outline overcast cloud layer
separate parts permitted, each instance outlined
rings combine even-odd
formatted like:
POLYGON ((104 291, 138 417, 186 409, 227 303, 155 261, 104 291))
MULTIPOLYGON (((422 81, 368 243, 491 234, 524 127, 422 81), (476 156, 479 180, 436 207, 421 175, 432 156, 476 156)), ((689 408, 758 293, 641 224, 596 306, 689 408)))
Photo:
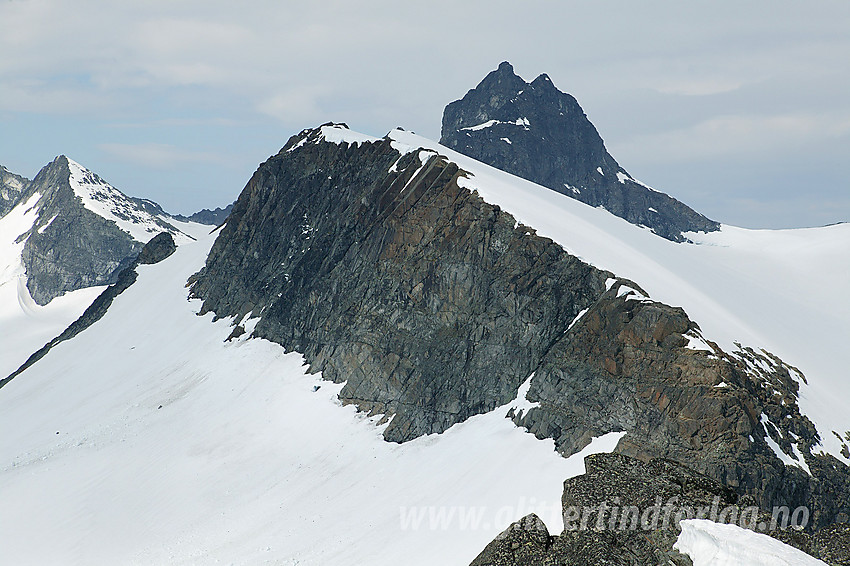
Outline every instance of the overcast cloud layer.
POLYGON ((443 106, 460 97, 505 59, 528 81, 545 71, 559 88, 576 96, 618 162, 636 177, 722 222, 752 227, 800 227, 850 220, 850 4, 845 0, 684 3, 643 1, 477 2, 253 2, 246 4, 202 1, 141 3, 45 0, 0 0, 0 165, 30 177, 57 154, 64 153, 87 166, 128 194, 154 199, 170 211, 186 213, 232 202, 259 163, 278 150, 292 134, 327 121, 344 121, 353 129, 380 136, 397 125, 438 140, 443 106))

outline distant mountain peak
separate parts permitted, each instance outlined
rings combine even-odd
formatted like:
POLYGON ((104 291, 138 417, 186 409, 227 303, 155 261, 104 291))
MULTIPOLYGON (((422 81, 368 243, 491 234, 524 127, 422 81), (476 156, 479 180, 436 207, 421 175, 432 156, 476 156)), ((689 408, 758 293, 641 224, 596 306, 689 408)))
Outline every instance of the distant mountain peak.
POLYGON ((0 217, 3 216, 17 204, 26 186, 30 182, 26 178, 11 172, 5 167, 0 164, 0 217))
POLYGON ((168 218, 159 206, 150 201, 128 197, 92 171, 65 155, 60 155, 39 171, 34 180, 24 183, 12 207, 24 202, 35 211, 31 225, 18 236, 18 241, 24 242, 19 261, 26 271, 26 287, 36 303, 43 305, 66 292, 88 287, 113 283, 118 274, 138 253, 145 243, 161 232, 169 232, 179 243, 192 239, 168 222, 168 218))
POLYGON ((195 222, 201 224, 216 226, 222 225, 226 220, 233 208, 233 202, 224 208, 218 207, 214 209, 203 209, 188 216, 180 215, 172 215, 176 220, 188 222, 195 222))
POLYGON ((717 230, 719 224, 694 211, 682 203, 635 180, 608 152, 601 137, 575 98, 557 89, 547 74, 541 74, 529 84, 516 74, 509 62, 503 62, 460 100, 450 103, 443 114, 441 143, 461 153, 596 207, 602 207, 634 224, 646 227, 663 237, 676 241, 684 240, 683 232, 717 230))

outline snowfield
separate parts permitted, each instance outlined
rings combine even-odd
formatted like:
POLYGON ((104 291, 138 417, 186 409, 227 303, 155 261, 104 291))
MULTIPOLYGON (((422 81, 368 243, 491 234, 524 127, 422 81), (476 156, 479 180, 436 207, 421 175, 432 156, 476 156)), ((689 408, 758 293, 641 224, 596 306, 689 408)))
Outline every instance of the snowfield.
POLYGON ((681 552, 689 555, 693 560, 695 566, 826 566, 825 562, 821 561, 766 535, 747 530, 735 525, 715 523, 711 521, 694 519, 681 522, 682 531, 674 547, 681 552))
POLYGON ((104 318, 70 342, 64 343, 0 391, 0 541, 4 561, 16 564, 336 564, 467 564, 503 529, 523 515, 537 510, 553 532, 561 532, 560 499, 563 479, 584 472, 583 457, 590 452, 612 451, 622 434, 607 435, 568 460, 557 455, 552 441, 539 441, 504 419, 508 405, 443 432, 400 445, 384 442, 374 420, 338 403, 339 386, 306 374, 301 357, 265 340, 224 341, 231 330, 228 321, 196 316, 200 301, 186 301, 185 279, 202 266, 214 235, 182 246, 162 264, 141 267, 138 282, 117 298, 104 318))
MULTIPOLYGON (((19 237, 41 222, 40 202, 43 195, 36 193, 25 202, 19 204, 0 219, 0 333, 4 339, 0 343, 0 380, 15 371, 30 355, 59 334, 83 313, 106 286, 92 287, 66 293, 43 306, 39 305, 32 299, 26 286, 26 275, 21 256, 26 240, 15 242, 19 237)), ((111 221, 138 241, 145 242, 162 230, 154 217, 142 210, 116 189, 74 161, 68 159, 70 170, 69 182, 76 195, 80 197, 85 207, 111 221)), ((191 241, 193 237, 209 233, 211 227, 191 222, 182 222, 169 218, 163 218, 180 231, 173 236, 178 245, 191 241)), ((37 230, 42 233, 55 219, 55 214, 37 230)))

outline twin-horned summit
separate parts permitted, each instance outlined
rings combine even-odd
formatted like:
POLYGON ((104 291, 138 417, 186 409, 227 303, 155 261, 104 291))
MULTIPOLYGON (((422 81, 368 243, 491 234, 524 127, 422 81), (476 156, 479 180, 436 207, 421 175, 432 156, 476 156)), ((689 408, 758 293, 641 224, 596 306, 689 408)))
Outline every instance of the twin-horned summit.
POLYGON ((606 150, 603 140, 574 97, 557 89, 545 73, 528 83, 517 75, 509 63, 503 62, 460 100, 450 103, 444 110, 440 143, 458 152, 596 207, 601 207, 633 224, 646 226, 662 237, 675 241, 682 241, 684 232, 715 231, 720 225, 673 198, 649 187, 631 177, 606 150))

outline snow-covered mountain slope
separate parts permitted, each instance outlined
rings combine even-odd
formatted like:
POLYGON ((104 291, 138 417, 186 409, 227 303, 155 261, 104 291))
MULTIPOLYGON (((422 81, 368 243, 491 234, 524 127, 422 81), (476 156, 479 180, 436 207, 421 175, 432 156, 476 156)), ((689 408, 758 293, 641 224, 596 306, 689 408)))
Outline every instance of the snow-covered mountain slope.
POLYGON ((41 170, 25 189, 20 201, 26 201, 36 194, 40 195, 36 204, 39 219, 20 238, 26 242, 20 255, 27 274, 26 286, 36 303, 42 305, 67 292, 113 282, 118 273, 140 250, 143 245, 159 232, 169 231, 178 243, 190 240, 189 236, 181 232, 159 206, 149 201, 127 197, 89 170, 64 156, 59 156, 41 170))
POLYGON ((846 408, 850 393, 843 350, 850 341, 850 258, 850 224, 795 230, 749 230, 724 225, 719 232, 688 234, 693 243, 673 243, 606 212, 486 165, 409 132, 394 129, 389 135, 400 147, 433 149, 473 174, 464 184, 479 193, 485 201, 499 205, 520 220, 587 262, 637 282, 656 300, 682 307, 700 326, 705 337, 731 352, 735 342, 767 350, 800 369, 809 382, 801 385, 800 408, 819 428, 824 450, 848 463, 850 459, 841 454, 843 444, 832 431, 844 437, 850 429, 846 408))
MULTIPOLYGON (((0 217, 0 332, 4 338, 0 346, 0 372, 4 377, 16 369, 32 353, 58 334, 83 312, 109 281, 107 276, 97 279, 98 266, 87 256, 88 248, 74 248, 93 234, 92 223, 99 230, 119 232, 118 237, 142 244, 167 227, 178 243, 190 242, 195 235, 208 233, 210 227, 190 222, 181 222, 154 216, 95 175, 68 158, 68 173, 64 177, 55 165, 37 180, 39 185, 25 188, 24 198, 4 216, 0 217), (67 258, 56 257, 62 254, 80 256, 82 274, 73 281, 94 283, 58 295, 45 304, 39 304, 30 293, 24 257, 28 243, 27 256, 32 258, 28 264, 37 272, 43 267, 51 274, 68 262, 67 258), (103 224, 81 216, 80 204, 103 219, 103 224), (68 188, 80 199, 69 199, 68 188)), ((136 244, 116 248, 117 253, 105 258, 106 269, 113 270, 120 266, 124 251, 132 252, 136 244)), ((103 239, 91 236, 89 243, 95 247, 103 239)))
POLYGON ((26 287, 26 274, 20 259, 25 241, 17 242, 18 237, 28 231, 39 218, 37 206, 40 195, 35 194, 0 219, 0 331, 4 339, 0 343, 0 374, 5 376, 13 371, 32 353, 56 335, 81 314, 103 287, 93 287, 68 293, 44 306, 37 305, 32 299, 26 287))
POLYGON ((0 392, 0 547, 9 563, 120 564, 187 564, 210 563, 257 564, 468 564, 485 544, 520 515, 537 510, 555 532, 561 530, 560 495, 563 478, 582 473, 585 453, 613 450, 620 433, 597 439, 582 453, 566 460, 554 453, 552 441, 539 441, 504 418, 509 406, 473 418, 441 435, 426 436, 402 445, 383 442, 375 420, 337 402, 339 386, 304 373, 301 357, 263 340, 224 341, 232 329, 226 319, 212 324, 209 316, 197 317, 198 301, 186 301, 185 279, 203 265, 214 235, 184 245, 161 264, 140 267, 138 281, 117 299, 103 319, 69 342, 62 343, 0 392))
POLYGON ((163 230, 172 232, 176 238, 176 242, 186 241, 186 235, 174 230, 162 215, 154 215, 95 174, 71 159, 67 159, 69 170, 69 183, 75 194, 81 201, 84 207, 101 217, 114 223, 123 231, 128 233, 134 240, 144 243, 163 230))
POLYGON ((753 532, 734 525, 717 523, 706 520, 686 520, 681 523, 682 530, 675 547, 681 552, 691 557, 695 566, 826 566, 825 562, 814 558, 799 550, 763 534, 753 532))
MULTIPOLYGON (((467 564, 506 525, 531 511, 539 511, 552 532, 559 532, 561 481, 584 470, 580 460, 588 451, 613 449, 620 435, 608 435, 567 460, 557 456, 550 441, 539 441, 504 418, 510 407, 530 407, 522 387, 515 402, 471 418, 439 435, 423 436, 401 445, 383 442, 377 420, 338 405, 340 387, 305 374, 302 357, 263 340, 247 338, 258 319, 248 320, 244 337, 227 343, 232 321, 195 316, 200 303, 186 300, 185 280, 203 265, 214 236, 197 235, 161 264, 141 267, 138 282, 117 298, 104 318, 75 338, 60 345, 0 391, 0 445, 0 509, 0 549, 16 562, 187 564, 215 562, 304 564, 417 563, 467 564)), ((733 350, 735 340, 769 349, 798 366, 810 377, 801 402, 824 433, 825 422, 846 423, 836 408, 848 396, 835 361, 812 367, 812 351, 825 334, 847 332, 847 312, 826 306, 850 288, 842 267, 848 240, 845 227, 764 233, 725 227, 718 235, 692 235, 700 244, 674 244, 608 214, 473 161, 412 134, 395 131, 393 147, 406 152, 423 146, 446 155, 474 175, 463 183, 587 261, 638 282, 655 299, 682 306, 702 325, 704 335, 733 350), (799 345, 772 326, 785 317, 801 317, 813 327, 786 331, 799 345), (836 290, 833 296, 809 296, 820 284, 836 290)), ((325 141, 367 143, 374 139, 328 125, 320 130, 325 141)), ((35 213, 22 209, 20 223, 24 226, 35 213)))

